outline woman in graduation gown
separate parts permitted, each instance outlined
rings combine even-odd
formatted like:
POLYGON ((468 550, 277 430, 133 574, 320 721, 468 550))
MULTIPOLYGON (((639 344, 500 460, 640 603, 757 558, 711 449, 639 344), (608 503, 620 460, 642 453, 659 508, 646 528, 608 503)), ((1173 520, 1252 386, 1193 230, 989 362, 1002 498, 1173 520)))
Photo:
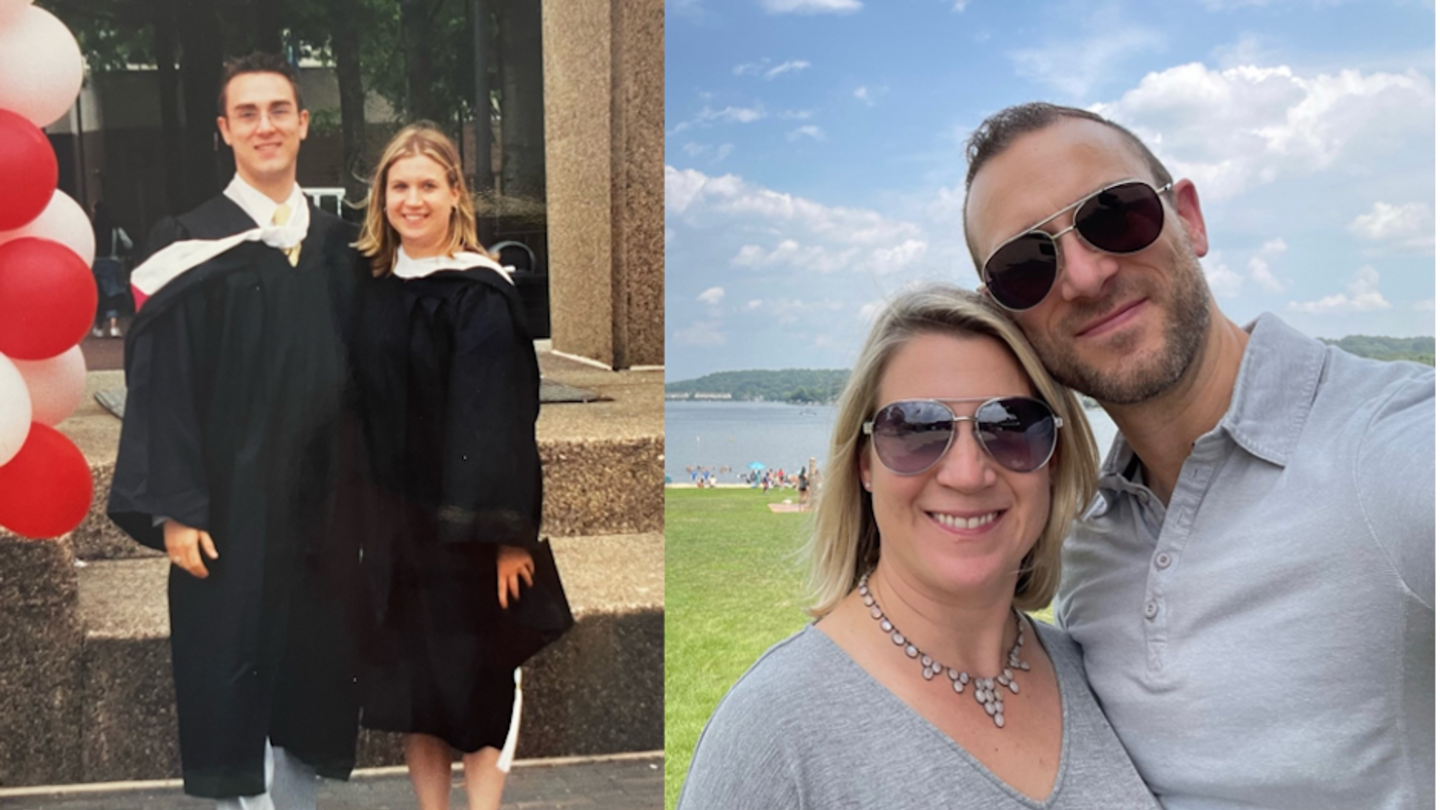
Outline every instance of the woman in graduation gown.
POLYGON ((374 278, 364 286, 353 338, 372 489, 356 506, 364 512, 364 565, 372 599, 369 665, 363 682, 363 726, 406 733, 406 760, 421 809, 449 807, 451 749, 462 751, 470 809, 498 807, 519 721, 519 663, 572 622, 546 544, 538 540, 542 478, 534 427, 539 409, 539 369, 519 297, 506 272, 479 248, 473 210, 456 148, 441 131, 425 123, 405 127, 388 144, 376 169, 359 251, 374 278))

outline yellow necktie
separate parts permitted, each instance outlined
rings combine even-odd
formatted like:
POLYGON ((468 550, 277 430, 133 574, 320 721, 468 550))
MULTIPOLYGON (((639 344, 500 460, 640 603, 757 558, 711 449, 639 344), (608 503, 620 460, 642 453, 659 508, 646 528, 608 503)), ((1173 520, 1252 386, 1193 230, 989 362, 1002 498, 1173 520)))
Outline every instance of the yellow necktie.
MULTIPOLYGON (((272 224, 283 227, 290 221, 291 209, 289 205, 282 203, 276 209, 272 217, 272 224)), ((300 253, 300 245, 298 244, 293 247, 286 249, 282 249, 292 266, 297 266, 300 253)))

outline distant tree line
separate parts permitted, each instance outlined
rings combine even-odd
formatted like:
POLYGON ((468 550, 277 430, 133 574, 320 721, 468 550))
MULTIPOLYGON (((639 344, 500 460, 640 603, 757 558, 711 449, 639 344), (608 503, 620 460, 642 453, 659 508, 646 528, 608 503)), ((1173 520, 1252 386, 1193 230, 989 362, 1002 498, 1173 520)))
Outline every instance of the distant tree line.
MULTIPOLYGON (((850 372, 845 369, 786 369, 782 370, 750 370, 717 372, 695 379, 665 383, 666 394, 729 393, 734 400, 783 402, 795 404, 832 403, 837 400, 845 385, 850 372)), ((1383 360, 1407 360, 1435 366, 1435 337, 1404 338, 1352 335, 1338 340, 1321 339, 1325 343, 1359 356, 1383 360)))
POLYGON ((1435 337, 1420 337, 1402 338, 1360 335, 1351 335, 1338 340, 1322 339, 1324 343, 1337 346, 1343 350, 1359 356, 1381 360, 1407 360, 1422 363, 1433 367, 1435 363, 1435 337))
POLYGON ((665 387, 666 394, 729 393, 735 400, 761 400, 799 404, 812 403, 830 403, 837 399, 848 378, 849 371, 841 369, 787 369, 783 370, 752 370, 720 372, 709 374, 697 379, 667 383, 665 387))

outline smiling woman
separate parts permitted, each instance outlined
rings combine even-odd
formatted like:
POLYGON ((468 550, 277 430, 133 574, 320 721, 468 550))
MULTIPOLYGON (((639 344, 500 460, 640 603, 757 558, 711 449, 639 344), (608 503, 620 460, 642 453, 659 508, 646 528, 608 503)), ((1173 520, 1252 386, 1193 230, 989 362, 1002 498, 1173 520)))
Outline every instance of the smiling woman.
POLYGON ((997 308, 976 294, 945 285, 904 293, 880 313, 842 396, 823 491, 809 549, 817 622, 767 651, 722 700, 701 736, 679 803, 681 810, 712 808, 948 807, 977 808, 1048 806, 1152 808, 1157 806, 1086 687, 1078 649, 1064 634, 1018 613, 1047 605, 1057 585, 1060 540, 1094 489, 1095 449, 1076 400, 1049 377, 1022 336, 997 308))

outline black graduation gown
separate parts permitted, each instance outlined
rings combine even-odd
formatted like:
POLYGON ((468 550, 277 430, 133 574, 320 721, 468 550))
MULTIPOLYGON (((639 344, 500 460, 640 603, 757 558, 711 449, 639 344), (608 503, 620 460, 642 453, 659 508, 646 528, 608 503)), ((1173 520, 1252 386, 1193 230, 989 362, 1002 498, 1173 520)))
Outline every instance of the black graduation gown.
MULTIPOLYGON (((108 512, 136 541, 164 550, 161 515, 210 532, 219 553, 204 581, 172 566, 169 583, 172 650, 185 792, 216 799, 264 792, 263 755, 266 737, 329 777, 346 778, 353 766, 358 714, 352 634, 346 628, 346 583, 354 581, 358 551, 334 531, 335 483, 345 464, 339 436, 349 395, 345 349, 339 328, 353 304, 355 285, 351 226, 313 207, 297 268, 279 250, 257 242, 245 243, 178 276, 146 301, 126 338, 127 404, 108 512)), ((151 253, 178 239, 219 238, 255 227, 239 206, 222 195, 188 214, 157 224, 148 248, 151 253)))
POLYGON ((541 466, 534 431, 539 409, 539 371, 519 295, 492 269, 476 268, 403 281, 392 276, 368 283, 358 366, 374 477, 383 493, 365 502, 378 513, 366 521, 365 564, 375 600, 361 723, 369 728, 436 735, 461 752, 503 746, 509 728, 514 696, 512 641, 503 628, 513 625, 519 604, 555 638, 571 621, 563 593, 527 588, 507 615, 498 606, 495 563, 497 544, 529 547, 536 556, 549 554, 537 541, 541 514, 541 466))

